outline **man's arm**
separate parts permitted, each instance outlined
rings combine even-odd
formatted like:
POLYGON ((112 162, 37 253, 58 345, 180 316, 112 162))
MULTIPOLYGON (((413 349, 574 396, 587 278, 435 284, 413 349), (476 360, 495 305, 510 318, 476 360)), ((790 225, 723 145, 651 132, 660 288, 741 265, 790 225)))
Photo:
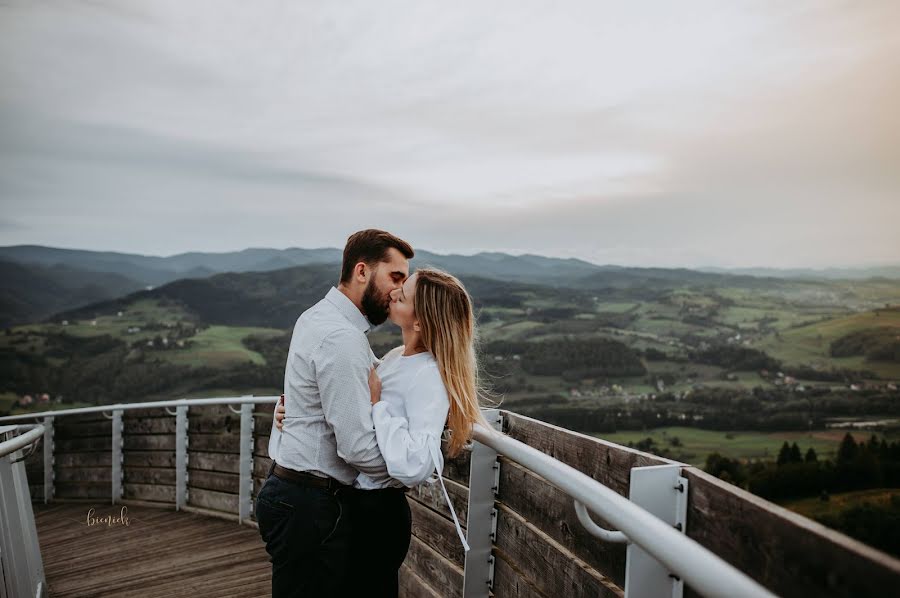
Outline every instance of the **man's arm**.
POLYGON ((338 456, 361 472, 373 477, 387 477, 387 468, 378 447, 371 411, 368 375, 372 364, 369 346, 362 333, 351 330, 340 330, 329 335, 317 351, 315 357, 315 371, 325 420, 331 427, 335 435, 338 456))

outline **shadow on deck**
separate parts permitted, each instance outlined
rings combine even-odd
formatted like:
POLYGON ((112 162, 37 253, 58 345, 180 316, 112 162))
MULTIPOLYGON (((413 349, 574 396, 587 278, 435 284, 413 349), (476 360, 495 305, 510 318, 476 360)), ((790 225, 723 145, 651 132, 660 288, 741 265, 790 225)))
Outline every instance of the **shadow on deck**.
POLYGON ((87 526, 88 509, 94 508, 94 517, 120 516, 122 507, 98 501, 33 504, 37 529, 50 597, 89 596, 131 596, 145 598, 187 596, 194 598, 231 596, 250 597, 271 595, 271 565, 258 531, 251 525, 238 525, 232 521, 160 507, 127 505, 128 525, 100 523, 87 526))

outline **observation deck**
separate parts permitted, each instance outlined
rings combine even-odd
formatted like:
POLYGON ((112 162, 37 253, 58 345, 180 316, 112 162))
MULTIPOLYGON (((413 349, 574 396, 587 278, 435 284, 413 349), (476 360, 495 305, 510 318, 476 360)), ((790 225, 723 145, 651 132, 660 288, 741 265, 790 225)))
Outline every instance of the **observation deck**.
MULTIPOLYGON (((471 448, 445 464, 444 480, 472 550, 463 552, 439 484, 419 486, 408 494, 413 517, 413 538, 401 575, 401 596, 452 597, 738 596, 881 596, 900 585, 900 561, 694 468, 509 412, 486 411, 494 429, 478 428, 471 448)), ((271 566, 256 527, 253 504, 271 463, 266 452, 276 397, 232 397, 119 404, 0 418, 0 596, 270 596, 271 566)))

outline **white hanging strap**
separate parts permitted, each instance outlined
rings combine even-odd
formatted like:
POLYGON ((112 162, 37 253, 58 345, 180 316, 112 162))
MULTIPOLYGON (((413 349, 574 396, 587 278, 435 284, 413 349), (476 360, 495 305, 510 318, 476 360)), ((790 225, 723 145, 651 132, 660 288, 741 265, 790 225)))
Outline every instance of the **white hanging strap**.
POLYGON ((462 543, 465 552, 468 552, 470 549, 462 530, 442 477, 443 461, 438 450, 433 442, 429 442, 429 447, 431 455, 435 468, 438 480, 440 484, 456 528, 457 533, 462 543))

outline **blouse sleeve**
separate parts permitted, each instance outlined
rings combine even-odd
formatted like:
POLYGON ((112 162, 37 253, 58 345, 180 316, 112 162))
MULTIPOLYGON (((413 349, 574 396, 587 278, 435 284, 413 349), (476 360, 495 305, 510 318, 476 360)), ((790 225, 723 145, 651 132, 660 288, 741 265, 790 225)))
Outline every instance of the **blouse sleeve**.
POLYGON ((446 421, 449 409, 447 394, 437 368, 432 364, 419 371, 410 383, 405 401, 406 417, 392 414, 384 401, 374 404, 372 414, 378 444, 387 466, 389 475, 410 488, 427 480, 435 470, 434 454, 440 455, 440 440, 446 421))

